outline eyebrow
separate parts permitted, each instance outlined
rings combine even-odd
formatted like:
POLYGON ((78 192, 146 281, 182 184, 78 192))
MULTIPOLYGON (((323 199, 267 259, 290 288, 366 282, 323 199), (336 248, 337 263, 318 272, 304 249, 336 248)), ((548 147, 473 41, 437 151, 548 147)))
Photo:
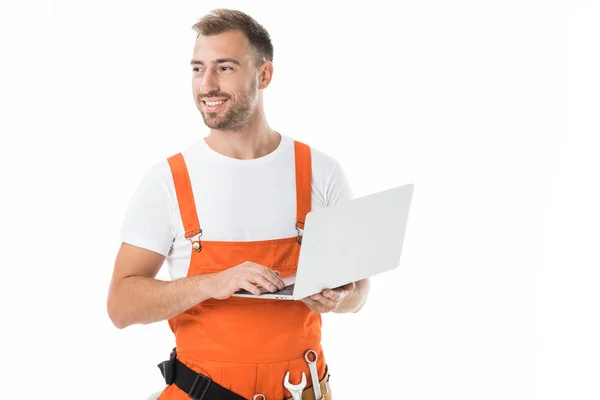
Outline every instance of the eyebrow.
MULTIPOLYGON (((221 58, 213 61, 213 64, 219 64, 229 62, 233 63, 239 66, 243 65, 238 60, 231 58, 221 58)), ((190 65, 206 65, 203 61, 191 59, 190 65)))

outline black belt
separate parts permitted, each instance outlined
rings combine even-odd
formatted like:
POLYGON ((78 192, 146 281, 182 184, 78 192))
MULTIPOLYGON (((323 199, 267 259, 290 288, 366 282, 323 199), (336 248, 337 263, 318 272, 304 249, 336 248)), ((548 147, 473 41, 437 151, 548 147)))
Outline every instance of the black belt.
POLYGON ((176 351, 174 348, 169 360, 163 362, 158 365, 167 385, 174 384, 180 389, 188 394, 191 399, 196 400, 246 400, 245 398, 223 387, 204 375, 196 372, 188 367, 176 358, 176 351))

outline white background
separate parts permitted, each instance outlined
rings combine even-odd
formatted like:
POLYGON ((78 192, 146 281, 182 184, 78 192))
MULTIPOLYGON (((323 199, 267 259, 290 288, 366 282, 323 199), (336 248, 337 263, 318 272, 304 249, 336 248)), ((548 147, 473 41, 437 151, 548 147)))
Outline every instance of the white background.
POLYGON ((269 30, 275 47, 275 79, 265 93, 266 112, 271 126, 328 153, 341 161, 357 197, 407 182, 416 185, 400 268, 373 279, 369 302, 359 314, 324 316, 324 338, 336 399, 600 399, 600 282, 598 244, 600 237, 598 136, 600 100, 600 7, 597 1, 386 1, 351 2, 133 1, 5 1, 0 8, 1 162, 2 329, 2 398, 101 399, 142 399, 163 387, 157 363, 166 358, 174 342, 166 322, 117 330, 104 310, 124 210, 143 173, 153 164, 208 134, 192 98, 190 60, 195 36, 190 26, 214 7, 232 7, 249 13, 269 30))

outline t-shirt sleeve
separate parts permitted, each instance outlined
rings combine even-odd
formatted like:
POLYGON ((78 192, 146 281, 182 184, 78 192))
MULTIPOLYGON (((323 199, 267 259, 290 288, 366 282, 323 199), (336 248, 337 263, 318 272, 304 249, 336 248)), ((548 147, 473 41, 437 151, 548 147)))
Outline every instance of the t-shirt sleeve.
POLYGON ((171 218, 172 210, 169 190, 162 175, 161 165, 157 164, 150 169, 141 180, 129 202, 124 217, 120 233, 120 241, 152 251, 167 256, 174 240, 171 218))
POLYGON ((326 196, 327 202, 327 208, 341 202, 353 199, 353 192, 346 175, 337 159, 334 163, 333 169, 326 196))

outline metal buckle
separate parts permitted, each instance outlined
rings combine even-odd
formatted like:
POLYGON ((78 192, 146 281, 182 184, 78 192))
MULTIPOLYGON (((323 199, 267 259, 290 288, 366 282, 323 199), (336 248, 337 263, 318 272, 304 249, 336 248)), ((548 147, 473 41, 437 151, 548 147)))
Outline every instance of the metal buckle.
POLYGON ((203 400, 212 382, 210 378, 200 374, 198 374, 195 379, 193 384, 189 392, 187 393, 190 398, 194 400, 203 400), (197 389, 197 385, 199 381, 205 382, 205 385, 203 387, 199 387, 200 391, 199 392, 199 398, 193 392, 197 389))
POLYGON ((298 233, 298 237, 297 240, 300 245, 302 244, 302 237, 304 230, 304 223, 302 222, 297 222, 295 226, 295 230, 296 229, 298 233), (299 224, 303 225, 302 226, 302 228, 299 228, 299 224))
POLYGON ((202 249, 200 238, 203 234, 202 229, 195 229, 184 233, 187 235, 187 233, 192 232, 199 230, 199 233, 189 238, 185 238, 190 241, 193 249, 199 253, 202 249))

